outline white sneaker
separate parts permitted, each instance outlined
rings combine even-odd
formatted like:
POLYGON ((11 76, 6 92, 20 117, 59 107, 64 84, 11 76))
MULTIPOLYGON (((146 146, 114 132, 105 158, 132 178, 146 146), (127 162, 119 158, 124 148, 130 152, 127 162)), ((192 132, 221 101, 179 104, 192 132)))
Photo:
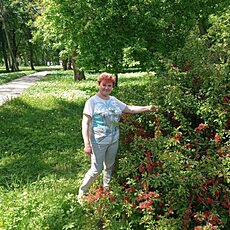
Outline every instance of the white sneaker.
POLYGON ((82 191, 82 190, 79 189, 79 192, 77 198, 78 203, 81 205, 83 204, 83 200, 85 200, 83 198, 88 195, 87 193, 82 191))

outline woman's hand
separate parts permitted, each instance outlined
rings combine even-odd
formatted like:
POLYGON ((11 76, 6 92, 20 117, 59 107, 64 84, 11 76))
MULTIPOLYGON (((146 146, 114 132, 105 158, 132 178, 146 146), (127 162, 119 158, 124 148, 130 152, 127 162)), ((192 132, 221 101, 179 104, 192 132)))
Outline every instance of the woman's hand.
POLYGON ((158 113, 159 111, 159 107, 154 105, 150 105, 152 106, 149 106, 149 111, 158 113))
POLYGON ((92 148, 90 144, 86 144, 88 145, 85 145, 84 150, 85 153, 90 156, 92 153, 92 148))

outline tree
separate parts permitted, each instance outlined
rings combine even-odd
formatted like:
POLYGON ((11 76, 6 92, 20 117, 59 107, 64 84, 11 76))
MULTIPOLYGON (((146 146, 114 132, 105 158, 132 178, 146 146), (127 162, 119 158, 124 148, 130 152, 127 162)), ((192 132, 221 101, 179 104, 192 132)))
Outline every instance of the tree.
POLYGON ((37 38, 41 39, 47 44, 52 44, 53 48, 60 51, 60 57, 65 60, 71 57, 73 66, 75 80, 81 80, 85 78, 83 70, 78 68, 78 62, 77 57, 79 54, 79 46, 78 39, 80 32, 82 19, 81 18, 81 8, 84 1, 79 1, 75 2, 68 0, 63 1, 55 0, 49 1, 43 0, 41 6, 41 15, 37 18, 36 23, 38 30, 36 34, 37 38))
MULTIPOLYGON (((2 30, 4 31, 5 35, 5 37, 1 36, 3 40, 5 38, 6 40, 8 51, 10 53, 11 61, 11 67, 12 71, 18 70, 18 64, 17 66, 16 56, 15 56, 11 46, 10 38, 9 37, 7 23, 5 19, 5 12, 3 2, 3 0, 0 0, 0 17, 2 25, 2 30)), ((4 57, 4 59, 7 63, 7 59, 5 54, 4 57)), ((9 64, 5 63, 6 64, 6 68, 8 71, 8 65, 9 64)), ((6 47, 3 45, 3 49, 4 48, 6 47)), ((4 44, 4 43, 2 41, 2 44, 4 44)), ((6 52, 5 53, 6 55, 6 52)))
POLYGON ((196 0, 192 2, 188 0, 173 1, 137 0, 107 0, 103 1, 99 0, 78 1, 68 0, 51 0, 53 1, 43 0, 43 4, 41 10, 41 16, 38 21, 40 33, 42 34, 44 41, 48 42, 61 51, 60 56, 66 59, 71 55, 79 70, 92 69, 98 71, 107 70, 116 74, 122 71, 125 66, 124 59, 133 61, 137 66, 143 70, 151 70, 162 58, 171 58, 171 53, 182 47, 194 26, 199 24, 200 32, 203 33, 208 29, 207 19, 210 14, 223 10, 228 1, 212 0, 206 0, 204 1, 196 0))

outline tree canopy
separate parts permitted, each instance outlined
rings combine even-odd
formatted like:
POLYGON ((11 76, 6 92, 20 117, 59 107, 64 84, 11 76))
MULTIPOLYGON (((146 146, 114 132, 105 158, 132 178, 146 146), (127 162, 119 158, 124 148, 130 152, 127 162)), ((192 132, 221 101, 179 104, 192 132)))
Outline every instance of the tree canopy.
POLYGON ((182 48, 193 30, 199 29, 197 36, 203 36, 208 34, 211 43, 216 42, 221 36, 225 36, 225 43, 229 44, 228 35, 225 35, 229 29, 229 25, 222 22, 229 20, 228 5, 228 1, 214 0, 195 1, 183 0, 178 1, 174 0, 116 0, 90 0, 86 1, 80 0, 76 1, 72 0, 36 0, 30 1, 10 0, 6 2, 1 1, 2 8, 1 19, 2 30, 8 35, 10 41, 7 45, 5 35, 0 36, 3 51, 0 54, 4 58, 5 66, 13 58, 22 60, 26 64, 30 63, 32 69, 35 62, 39 64, 43 63, 52 62, 56 59, 57 53, 63 62, 68 59, 71 59, 74 65, 75 73, 80 76, 74 79, 79 80, 85 78, 82 74, 84 70, 107 70, 117 74, 127 68, 134 67, 144 70, 151 70, 161 59, 172 58, 172 53, 182 48), (3 26, 3 18, 6 25, 7 26, 3 26), (220 30, 213 29, 220 26, 220 30), (10 57, 11 49, 13 54, 10 57))

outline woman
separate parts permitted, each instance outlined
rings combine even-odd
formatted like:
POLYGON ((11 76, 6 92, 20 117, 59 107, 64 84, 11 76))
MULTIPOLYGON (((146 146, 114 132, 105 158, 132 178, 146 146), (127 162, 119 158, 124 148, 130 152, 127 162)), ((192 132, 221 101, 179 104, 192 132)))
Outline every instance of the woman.
POLYGON ((91 167, 88 172, 87 172, 79 189, 78 200, 81 203, 83 195, 87 194, 90 187, 102 170, 104 170, 103 179, 103 185, 104 189, 108 189, 116 156, 118 149, 119 131, 118 124, 121 113, 138 113, 150 111, 158 111, 158 108, 153 106, 133 106, 127 105, 116 98, 110 94, 115 84, 115 76, 108 73, 101 73, 98 78, 98 93, 87 100, 83 111, 82 132, 84 143, 84 152, 91 157, 91 167))

